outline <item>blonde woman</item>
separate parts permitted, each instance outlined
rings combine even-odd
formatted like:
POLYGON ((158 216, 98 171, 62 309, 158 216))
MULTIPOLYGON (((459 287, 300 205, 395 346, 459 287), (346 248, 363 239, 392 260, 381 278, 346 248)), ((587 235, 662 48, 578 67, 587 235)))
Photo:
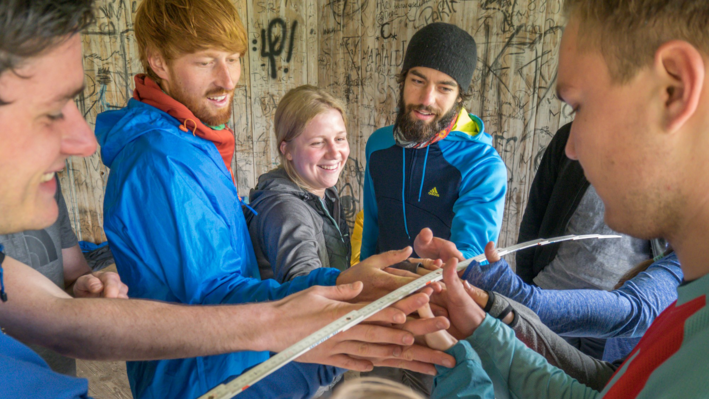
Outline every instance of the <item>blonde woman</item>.
POLYGON ((350 246, 349 231, 335 186, 351 152, 347 141, 346 118, 343 103, 317 87, 306 85, 291 90, 281 99, 275 114, 275 134, 278 145, 281 166, 260 176, 256 187, 251 190, 249 197, 251 206, 256 212, 245 211, 262 279, 273 278, 280 282, 285 282, 321 267, 331 267, 343 270, 350 266, 350 246))

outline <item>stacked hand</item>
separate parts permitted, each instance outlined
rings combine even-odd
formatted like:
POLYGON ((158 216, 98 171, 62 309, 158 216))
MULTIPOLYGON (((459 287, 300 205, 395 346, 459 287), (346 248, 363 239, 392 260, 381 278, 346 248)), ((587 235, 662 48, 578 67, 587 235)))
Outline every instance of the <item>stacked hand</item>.
POLYGON ((93 272, 79 277, 74 284, 73 289, 74 296, 77 298, 113 298, 128 299, 127 295, 128 289, 127 285, 121 282, 119 275, 114 272, 93 272))

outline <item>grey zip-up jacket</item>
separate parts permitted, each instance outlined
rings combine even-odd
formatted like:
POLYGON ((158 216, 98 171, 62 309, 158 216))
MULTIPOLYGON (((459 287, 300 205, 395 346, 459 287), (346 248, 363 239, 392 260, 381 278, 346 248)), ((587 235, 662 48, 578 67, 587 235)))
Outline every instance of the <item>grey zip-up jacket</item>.
POLYGON ((244 211, 262 279, 272 278, 282 283, 321 267, 331 267, 343 270, 349 267, 351 251, 349 229, 340 202, 335 186, 326 190, 324 199, 304 190, 291 181, 283 169, 279 167, 260 176, 256 187, 250 191, 249 200, 250 206, 259 214, 256 215, 244 206, 244 211))

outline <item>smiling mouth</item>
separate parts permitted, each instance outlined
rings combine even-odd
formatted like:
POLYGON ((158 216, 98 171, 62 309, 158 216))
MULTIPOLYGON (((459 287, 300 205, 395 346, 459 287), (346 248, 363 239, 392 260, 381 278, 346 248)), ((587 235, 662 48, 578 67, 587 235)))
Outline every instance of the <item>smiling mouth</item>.
POLYGON ((55 172, 50 172, 42 175, 41 179, 41 183, 45 183, 50 181, 54 178, 55 174, 55 172))
POLYGON ((335 165, 318 165, 319 168, 329 171, 333 171, 339 169, 341 163, 339 163, 335 165))

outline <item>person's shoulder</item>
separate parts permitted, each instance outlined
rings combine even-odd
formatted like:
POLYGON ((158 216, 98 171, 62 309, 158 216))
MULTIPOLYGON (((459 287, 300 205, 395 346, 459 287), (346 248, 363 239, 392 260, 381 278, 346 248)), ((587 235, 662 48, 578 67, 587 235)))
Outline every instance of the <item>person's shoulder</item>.
POLYGON ((393 136, 393 124, 376 130, 367 140, 366 149, 367 156, 376 151, 388 148, 396 144, 395 140, 393 136))

